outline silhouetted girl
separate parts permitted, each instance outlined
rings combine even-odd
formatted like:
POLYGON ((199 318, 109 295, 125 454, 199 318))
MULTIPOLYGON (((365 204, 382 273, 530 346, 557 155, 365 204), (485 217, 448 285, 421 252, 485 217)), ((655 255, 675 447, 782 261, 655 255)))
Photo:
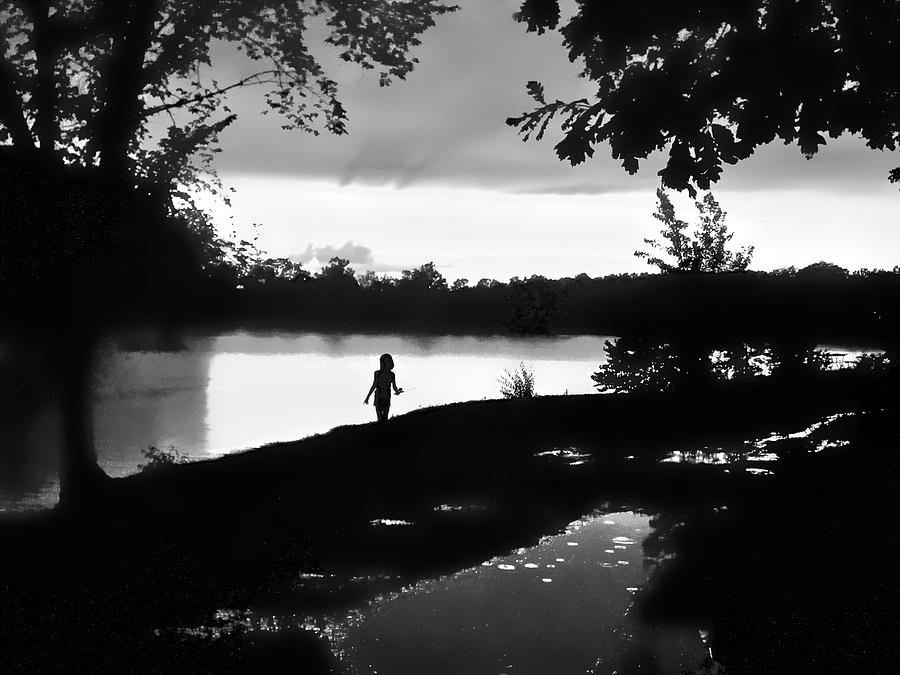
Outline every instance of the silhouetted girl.
POLYGON ((390 408, 391 394, 391 389, 398 395, 403 392, 403 388, 398 388, 393 370, 394 364, 390 354, 383 354, 380 358, 380 370, 375 371, 372 385, 364 401, 367 405, 371 394, 375 392, 374 403, 379 423, 387 420, 390 408))

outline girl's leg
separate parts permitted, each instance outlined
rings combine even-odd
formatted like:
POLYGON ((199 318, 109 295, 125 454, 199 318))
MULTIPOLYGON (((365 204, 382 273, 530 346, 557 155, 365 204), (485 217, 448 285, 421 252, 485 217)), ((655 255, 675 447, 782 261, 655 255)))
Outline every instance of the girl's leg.
POLYGON ((379 422, 383 422, 387 420, 390 403, 387 401, 380 400, 376 400, 375 409, 376 407, 377 418, 379 422))

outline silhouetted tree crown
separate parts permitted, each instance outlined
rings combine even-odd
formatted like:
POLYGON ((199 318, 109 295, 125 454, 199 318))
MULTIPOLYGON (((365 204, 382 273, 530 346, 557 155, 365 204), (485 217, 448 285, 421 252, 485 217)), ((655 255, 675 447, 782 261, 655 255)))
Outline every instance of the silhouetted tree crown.
POLYGON ((35 1, 13 0, 0 4, 0 31, 5 49, 0 56, 0 142, 13 144, 20 153, 37 152, 58 163, 105 167, 112 171, 150 179, 156 184, 191 183, 203 166, 208 167, 216 136, 236 118, 224 102, 227 92, 237 87, 260 86, 267 111, 280 113, 285 129, 299 129, 317 134, 323 129, 338 134, 346 133, 347 115, 337 96, 337 87, 308 45, 317 38, 337 48, 341 59, 378 72, 382 86, 407 75, 418 61, 407 53, 440 14, 453 10, 438 0, 381 0, 285 2, 274 0, 57 0, 35 1), (210 67, 213 41, 230 43, 260 66, 234 82, 217 83, 210 67))
POLYGON ((688 224, 676 217, 674 206, 665 191, 660 188, 657 192, 657 207, 653 217, 664 224, 660 234, 666 244, 654 239, 643 239, 650 247, 651 251, 636 251, 634 255, 646 259, 649 264, 654 265, 663 273, 684 272, 698 272, 711 273, 745 271, 752 258, 754 247, 747 247, 735 252, 727 250, 726 246, 733 237, 733 233, 729 233, 725 224, 726 214, 712 194, 707 192, 701 200, 694 200, 699 216, 699 223, 692 234, 687 233, 688 224), (660 257, 655 252, 664 253, 672 258, 671 262, 660 257))
MULTIPOLYGON (((0 0, 0 189, 4 210, 4 239, 0 251, 0 301, 13 299, 19 313, 40 307, 47 316, 61 313, 58 344, 47 347, 47 353, 59 353, 65 445, 60 504, 76 503, 93 494, 104 477, 96 462, 89 414, 91 358, 102 324, 126 313, 173 317, 171 304, 180 299, 172 268, 205 267, 213 281, 248 294, 252 287, 281 287, 305 275, 290 261, 262 261, 253 242, 222 240, 194 196, 209 191, 224 196, 212 165, 218 135, 236 119, 225 98, 232 89, 258 85, 265 112, 278 112, 284 129, 345 134, 347 117, 333 80, 309 45, 323 41, 335 48, 340 58, 377 73, 382 86, 407 75, 418 60, 408 54, 438 15, 453 10, 439 0, 310 0, 303 2, 261 0, 0 0), (259 64, 234 81, 217 82, 212 66, 212 48, 224 42, 259 64), (6 289, 32 288, 35 277, 47 283, 38 302, 6 289), (203 255, 195 257, 189 229, 197 236, 203 255)), ((354 274, 344 275, 340 268, 338 276, 355 288, 354 274)))
POLYGON ((399 287, 413 288, 423 290, 443 290, 447 289, 447 283, 442 274, 438 271, 433 262, 428 262, 412 270, 403 270, 401 278, 398 283, 399 287))
MULTIPOLYGON (((776 138, 797 146, 807 158, 815 154, 827 135, 834 138, 845 132, 862 135, 870 148, 895 150, 900 139, 900 60, 900 3, 895 0, 838 1, 828 0, 699 0, 676 0, 612 3, 577 0, 573 15, 562 21, 558 0, 525 0, 515 18, 534 32, 559 29, 571 60, 582 64, 582 76, 596 83, 596 97, 568 102, 547 99, 542 83, 529 82, 527 89, 538 105, 534 110, 506 120, 526 138, 541 138, 553 117, 560 117, 565 137, 555 147, 559 157, 576 165, 592 155, 597 144, 608 143, 614 158, 631 174, 652 151, 668 148, 668 162, 660 172, 664 186, 680 190, 708 189, 720 177, 723 163, 734 164, 776 138)), ((890 172, 890 181, 900 181, 899 167, 890 172)))
POLYGON ((322 267, 317 277, 319 280, 335 284, 343 284, 353 286, 357 285, 355 274, 349 263, 349 260, 335 256, 329 260, 328 264, 322 267))

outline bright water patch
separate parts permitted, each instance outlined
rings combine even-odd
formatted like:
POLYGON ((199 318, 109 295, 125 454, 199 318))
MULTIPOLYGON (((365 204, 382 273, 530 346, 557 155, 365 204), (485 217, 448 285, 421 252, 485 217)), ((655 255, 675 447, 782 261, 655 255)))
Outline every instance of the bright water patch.
MULTIPOLYGON (((635 592, 646 583, 648 573, 642 564, 641 544, 649 529, 649 518, 632 512, 588 516, 570 524, 562 534, 543 537, 537 546, 519 549, 466 570, 379 596, 362 608, 341 615, 294 620, 294 625, 305 626, 327 639, 346 672, 358 675, 381 673, 407 674, 514 673, 525 675, 611 673, 633 663, 636 654, 657 659, 664 672, 678 672, 696 667, 706 652, 696 630, 652 631, 635 624, 627 615, 635 592), (606 553, 615 546, 615 556, 606 553)), ((284 617, 266 617, 265 626, 285 625, 284 617)))
MULTIPOLYGON (((393 353, 398 384, 406 391, 392 400, 392 416, 425 407, 465 401, 501 398, 497 377, 525 360, 534 370, 538 395, 595 393, 590 375, 605 359, 604 336, 519 337, 367 335, 280 331, 185 336, 161 347, 152 341, 142 348, 108 342, 98 356, 94 384, 94 429, 99 463, 106 473, 116 478, 134 473, 143 459, 141 451, 152 445, 163 450, 173 446, 194 461, 271 443, 296 440, 341 426, 375 421, 374 406, 362 404, 382 353, 393 353)), ((51 507, 58 499, 59 423, 56 397, 50 396, 44 413, 33 415, 27 435, 27 476, 20 478, 0 467, 0 511, 51 507)), ((1 381, 0 394, 15 395, 16 383, 1 381)), ((0 429, 0 446, 6 441, 0 429)))
MULTIPOLYGON (((660 461, 666 463, 704 464, 728 467, 738 462, 757 463, 777 463, 779 455, 771 450, 776 449, 778 443, 788 440, 809 439, 814 433, 827 428, 839 419, 852 416, 852 412, 829 415, 803 429, 788 433, 773 432, 761 438, 746 441, 732 448, 716 447, 705 447, 698 450, 679 450, 673 451, 660 461)), ((818 452, 829 448, 844 447, 850 443, 845 440, 822 439, 815 445, 810 444, 808 452, 818 452)), ((746 467, 746 472, 755 475, 766 476, 774 474, 774 468, 752 467, 746 467)))

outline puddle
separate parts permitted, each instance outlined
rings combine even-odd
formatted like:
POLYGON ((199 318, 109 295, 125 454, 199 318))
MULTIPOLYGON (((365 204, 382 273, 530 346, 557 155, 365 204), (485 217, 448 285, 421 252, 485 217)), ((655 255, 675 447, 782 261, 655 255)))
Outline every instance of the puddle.
POLYGON ((649 655, 669 673, 695 669, 707 651, 696 629, 657 632, 634 626, 628 614, 635 592, 645 584, 649 573, 644 567, 641 543, 650 529, 648 516, 624 512, 588 516, 570 524, 562 534, 543 537, 535 547, 517 549, 465 570, 375 597, 363 607, 338 615, 311 617, 257 617, 252 624, 260 630, 277 630, 286 626, 305 627, 326 640, 346 673, 353 675, 384 673, 421 674, 500 673, 577 675, 616 671, 636 649, 649 655))

